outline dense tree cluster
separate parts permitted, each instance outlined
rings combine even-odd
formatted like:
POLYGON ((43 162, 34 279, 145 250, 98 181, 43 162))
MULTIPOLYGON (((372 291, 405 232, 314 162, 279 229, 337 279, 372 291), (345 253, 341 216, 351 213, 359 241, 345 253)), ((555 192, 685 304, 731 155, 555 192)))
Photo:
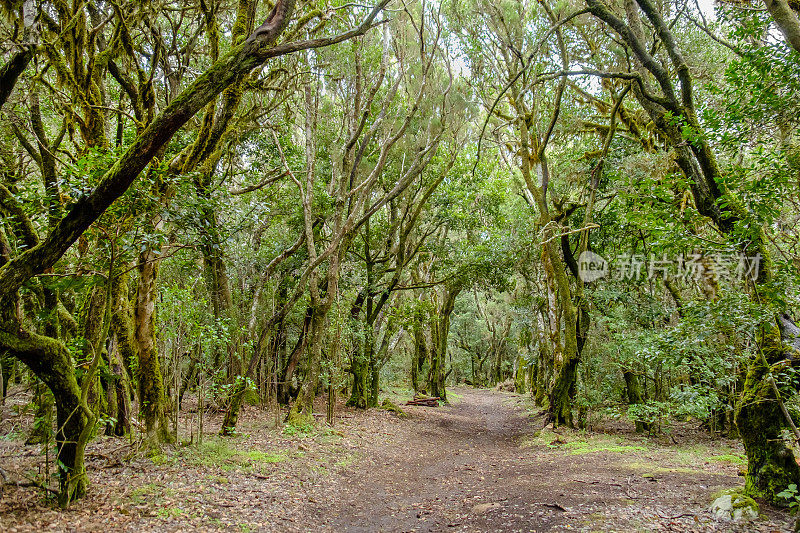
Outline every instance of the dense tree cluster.
POLYGON ((492 386, 506 382, 536 398, 554 426, 589 426, 596 417, 624 416, 641 432, 658 432, 671 417, 694 417, 712 431, 740 436, 748 457, 747 491, 770 501, 800 477, 796 460, 800 331, 793 320, 798 307, 800 146, 800 6, 790 1, 700 3, 662 0, 441 0, 384 0, 369 6, 330 0, 148 2, 8 0, 1 3, 0 134, 0 393, 23 383, 33 389, 36 421, 28 442, 56 443, 61 505, 87 493, 84 448, 95 435, 138 436, 152 448, 175 440, 185 397, 226 412, 220 434, 232 434, 244 402, 288 408, 287 424, 312 424, 315 398, 327 400, 329 420, 338 396, 359 409, 379 406, 381 387, 391 383, 446 400, 448 385, 492 386))

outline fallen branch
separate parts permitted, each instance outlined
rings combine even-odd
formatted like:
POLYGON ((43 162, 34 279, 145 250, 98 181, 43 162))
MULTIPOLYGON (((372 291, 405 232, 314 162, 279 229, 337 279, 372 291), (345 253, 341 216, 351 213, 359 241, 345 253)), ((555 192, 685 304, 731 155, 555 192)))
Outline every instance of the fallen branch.
POLYGON ((405 405, 419 406, 434 407, 438 407, 438 402, 442 399, 439 397, 425 397, 421 398, 416 398, 405 403, 405 405))

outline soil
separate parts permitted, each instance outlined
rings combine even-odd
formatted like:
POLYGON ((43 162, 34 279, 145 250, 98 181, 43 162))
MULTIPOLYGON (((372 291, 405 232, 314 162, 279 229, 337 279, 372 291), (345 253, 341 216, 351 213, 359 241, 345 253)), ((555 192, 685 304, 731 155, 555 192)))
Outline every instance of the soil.
MULTIPOLYGON (((196 442, 147 458, 120 439, 97 438, 89 447, 90 497, 60 512, 36 489, 7 486, 0 504, 0 531, 334 531, 338 532, 413 531, 792 531, 793 519, 783 511, 761 504, 761 519, 743 523, 717 522, 707 510, 713 493, 720 489, 742 486, 740 446, 734 441, 714 439, 691 425, 675 425, 669 434, 651 438, 631 434, 628 422, 608 422, 587 432, 542 430, 542 420, 524 397, 511 393, 463 388, 453 390, 453 404, 436 408, 405 406, 406 419, 385 411, 357 411, 338 406, 334 427, 321 422, 306 431, 272 426, 276 415, 251 407, 243 413, 239 435, 226 439, 207 434, 199 447, 196 442)), ((34 476, 42 466, 41 448, 9 438, 0 441, 0 465, 14 480, 34 476)), ((207 414, 204 423, 209 432, 219 428, 220 414, 207 414)))

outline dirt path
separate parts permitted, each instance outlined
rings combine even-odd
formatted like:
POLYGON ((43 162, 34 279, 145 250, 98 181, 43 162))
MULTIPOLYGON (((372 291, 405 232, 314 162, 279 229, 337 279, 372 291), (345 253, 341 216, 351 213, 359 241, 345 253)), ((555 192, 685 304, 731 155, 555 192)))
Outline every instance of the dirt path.
MULTIPOLYGON (((531 418, 525 398, 515 394, 471 389, 452 390, 453 405, 436 408, 406 407, 409 417, 401 419, 387 412, 338 409, 339 418, 332 430, 323 424, 308 433, 272 429, 270 415, 251 407, 242 416, 239 436, 223 439, 212 434, 221 421, 219 415, 206 416, 207 435, 202 446, 182 447, 154 457, 119 461, 125 452, 118 439, 98 439, 89 447, 91 497, 62 512, 45 503, 35 490, 8 487, 0 504, 0 531, 229 531, 330 532, 647 531, 789 531, 791 518, 773 509, 763 508, 763 520, 737 525, 715 521, 706 510, 714 490, 740 486, 741 447, 733 441, 710 440, 703 432, 673 433, 663 442, 630 434, 627 422, 618 425, 626 431, 616 435, 611 427, 597 433, 540 431, 541 418, 531 418)), ((7 471, 32 472, 41 467, 39 450, 10 439, 0 439, 0 462, 7 471)))
POLYGON ((559 449, 561 437, 552 434, 555 444, 541 444, 532 435, 539 428, 519 406, 519 396, 483 390, 458 389, 456 404, 438 409, 408 407, 412 419, 399 425, 381 442, 372 442, 353 474, 320 491, 319 521, 336 531, 362 532, 385 531, 520 531, 579 530, 594 531, 712 530, 773 531, 789 528, 780 514, 771 514, 772 521, 738 526, 714 521, 706 511, 712 491, 742 485, 735 468, 704 468, 700 465, 673 465, 676 458, 657 448, 603 441, 559 449))
POLYGON ((519 446, 519 440, 530 432, 530 422, 521 412, 504 404, 500 394, 464 390, 455 406, 436 409, 407 407, 413 419, 397 429, 383 445, 374 446, 359 465, 358 475, 342 484, 339 494, 331 494, 331 506, 319 515, 334 529, 349 531, 437 531, 467 525, 474 529, 499 529, 511 523, 546 526, 559 518, 560 511, 525 500, 521 479, 532 465, 519 446))

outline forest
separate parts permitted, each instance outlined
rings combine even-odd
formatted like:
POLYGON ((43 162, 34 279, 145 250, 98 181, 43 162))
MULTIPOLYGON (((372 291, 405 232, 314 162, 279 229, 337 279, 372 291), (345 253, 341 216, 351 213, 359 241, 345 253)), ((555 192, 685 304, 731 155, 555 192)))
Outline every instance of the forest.
POLYGON ((800 490, 800 3, 794 0, 282 0, 1 0, 0 16, 0 530, 463 531, 756 531, 794 530, 800 490))

